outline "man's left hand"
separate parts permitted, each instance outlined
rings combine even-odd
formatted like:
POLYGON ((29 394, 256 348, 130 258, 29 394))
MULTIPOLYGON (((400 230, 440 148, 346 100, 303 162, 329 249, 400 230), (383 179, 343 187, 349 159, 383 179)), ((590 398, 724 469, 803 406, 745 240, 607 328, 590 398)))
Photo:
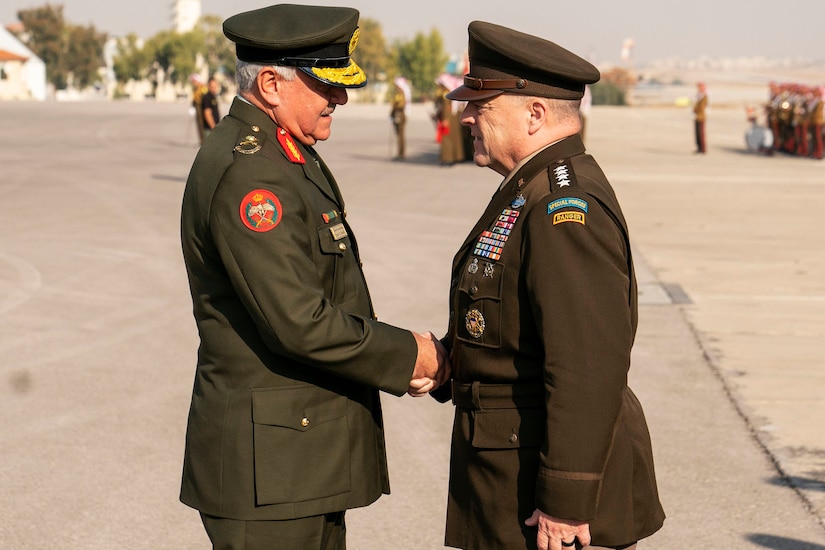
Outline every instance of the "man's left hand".
POLYGON ((567 520, 553 517, 536 509, 530 518, 524 521, 527 526, 538 526, 537 545, 539 550, 563 550, 574 547, 577 538, 582 547, 588 546, 591 541, 589 523, 567 520))

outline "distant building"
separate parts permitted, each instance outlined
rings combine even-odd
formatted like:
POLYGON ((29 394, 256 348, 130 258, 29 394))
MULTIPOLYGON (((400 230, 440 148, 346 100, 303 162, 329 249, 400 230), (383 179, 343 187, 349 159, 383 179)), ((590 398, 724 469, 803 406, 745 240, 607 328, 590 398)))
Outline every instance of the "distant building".
POLYGON ((177 33, 185 33, 194 29, 201 16, 201 0, 175 0, 173 7, 173 27, 177 33))
POLYGON ((47 98, 46 64, 5 28, 0 27, 0 100, 37 100, 42 101, 47 98))

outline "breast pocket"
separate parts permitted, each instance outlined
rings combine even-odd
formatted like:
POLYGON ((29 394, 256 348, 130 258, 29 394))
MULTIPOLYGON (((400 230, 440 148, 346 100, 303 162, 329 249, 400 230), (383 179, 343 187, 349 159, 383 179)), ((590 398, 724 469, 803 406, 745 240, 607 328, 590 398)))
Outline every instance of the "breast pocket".
POLYGON ((473 257, 463 271, 457 291, 457 303, 456 334, 459 340, 490 348, 501 347, 502 290, 505 277, 505 265, 473 257))
POLYGON ((323 280, 327 297, 336 305, 341 305, 357 298, 363 285, 359 269, 352 247, 352 243, 343 223, 322 226, 318 229, 319 247, 326 264, 321 275, 323 280))
POLYGON ((256 389, 252 394, 255 487, 257 504, 262 505, 314 500, 350 491, 350 455, 347 417, 348 399, 310 386, 256 389))

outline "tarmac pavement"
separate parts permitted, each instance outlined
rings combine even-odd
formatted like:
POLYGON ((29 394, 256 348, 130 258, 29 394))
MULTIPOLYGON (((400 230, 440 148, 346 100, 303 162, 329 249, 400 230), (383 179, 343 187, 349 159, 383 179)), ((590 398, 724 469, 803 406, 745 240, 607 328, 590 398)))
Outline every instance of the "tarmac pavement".
MULTIPOLYGON (((124 103, 0 103, 0 493, 0 549, 197 549, 210 547, 196 512, 177 502, 185 426, 198 343, 178 240, 179 198, 196 149, 194 127, 186 104, 124 103)), ((711 110, 707 155, 694 155, 690 109, 594 107, 588 123, 587 145, 613 183, 630 226, 641 293, 640 320, 630 382, 648 413, 661 495, 668 517, 663 529, 639 548, 672 550, 694 548, 825 550, 825 370, 825 221, 825 163, 785 156, 761 157, 744 153, 745 109, 711 110)), ((318 147, 342 187, 379 318, 412 329, 445 332, 450 260, 500 180, 497 174, 469 163, 440 167, 428 105, 415 105, 408 126, 409 160, 392 163, 393 139, 386 106, 348 105, 336 112, 332 138, 318 147)), ((347 515, 350 550, 442 548, 452 407, 424 398, 383 396, 392 494, 347 515)))

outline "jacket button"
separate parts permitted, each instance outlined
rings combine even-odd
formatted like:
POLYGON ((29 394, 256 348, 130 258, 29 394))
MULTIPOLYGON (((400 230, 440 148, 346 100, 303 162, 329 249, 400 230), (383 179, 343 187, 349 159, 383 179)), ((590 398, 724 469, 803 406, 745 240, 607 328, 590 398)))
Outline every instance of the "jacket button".
POLYGON ((344 243, 339 243, 338 248, 342 251, 346 251, 347 247, 348 246, 344 243))
POLYGON ((472 297, 473 296, 477 293, 478 289, 478 287, 476 286, 474 286, 469 289, 469 293, 472 297))
POLYGON ((508 437, 509 441, 511 444, 515 444, 518 440, 518 438, 517 434, 513 433, 508 437))
POLYGON ((304 417, 301 421, 301 426, 305 428, 309 426, 310 422, 310 421, 308 418, 304 417))

